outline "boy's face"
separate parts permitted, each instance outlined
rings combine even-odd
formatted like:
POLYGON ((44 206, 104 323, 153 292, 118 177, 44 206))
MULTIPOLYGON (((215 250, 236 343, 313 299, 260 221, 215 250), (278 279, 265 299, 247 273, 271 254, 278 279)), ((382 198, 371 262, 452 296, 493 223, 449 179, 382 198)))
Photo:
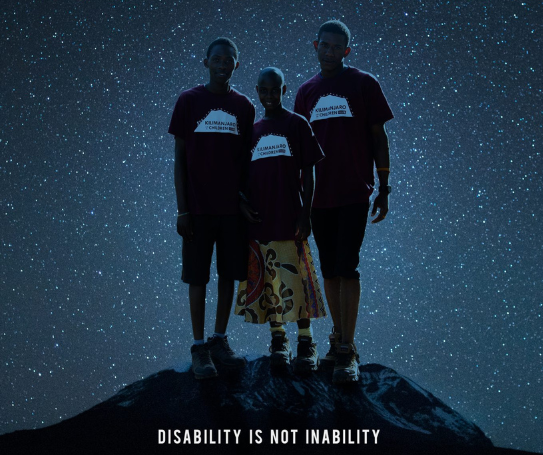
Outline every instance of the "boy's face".
POLYGON ((233 48, 227 45, 219 44, 212 47, 209 58, 204 59, 204 66, 209 69, 210 75, 210 81, 222 84, 226 84, 232 76, 234 70, 238 68, 239 64, 235 56, 235 52, 233 48))
POLYGON ((260 101, 266 110, 272 110, 280 106, 282 102, 282 95, 284 95, 286 91, 286 86, 282 82, 280 76, 274 73, 266 73, 260 77, 256 88, 260 101))
POLYGON ((342 35, 330 32, 323 32, 320 37, 320 39, 313 42, 321 68, 324 72, 332 72, 342 65, 343 59, 350 53, 351 48, 346 46, 346 38, 342 35))

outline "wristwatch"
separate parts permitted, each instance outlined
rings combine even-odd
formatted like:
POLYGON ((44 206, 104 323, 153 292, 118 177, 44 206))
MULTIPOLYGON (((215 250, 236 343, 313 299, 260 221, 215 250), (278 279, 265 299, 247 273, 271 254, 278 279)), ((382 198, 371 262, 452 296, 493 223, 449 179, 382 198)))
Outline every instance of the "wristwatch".
POLYGON ((389 185, 383 185, 379 186, 379 194, 387 194, 387 195, 391 193, 391 186, 389 185))

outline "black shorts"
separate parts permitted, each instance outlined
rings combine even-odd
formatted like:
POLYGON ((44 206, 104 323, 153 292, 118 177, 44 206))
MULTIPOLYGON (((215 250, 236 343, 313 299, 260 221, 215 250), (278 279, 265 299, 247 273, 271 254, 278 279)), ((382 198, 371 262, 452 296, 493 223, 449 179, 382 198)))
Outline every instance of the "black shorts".
POLYGON ((247 278, 248 256, 248 243, 246 231, 246 221, 239 215, 193 215, 193 225, 194 231, 192 243, 183 239, 182 260, 182 281, 189 284, 198 285, 204 285, 208 283, 210 278, 210 270, 214 245, 216 242, 216 252, 217 272, 220 278, 242 281, 247 278))
POLYGON ((367 222, 369 207, 369 202, 331 208, 313 208, 311 217, 313 234, 318 248, 322 276, 326 279, 341 277, 349 279, 357 279, 361 276, 357 270, 359 263, 359 256, 367 222))

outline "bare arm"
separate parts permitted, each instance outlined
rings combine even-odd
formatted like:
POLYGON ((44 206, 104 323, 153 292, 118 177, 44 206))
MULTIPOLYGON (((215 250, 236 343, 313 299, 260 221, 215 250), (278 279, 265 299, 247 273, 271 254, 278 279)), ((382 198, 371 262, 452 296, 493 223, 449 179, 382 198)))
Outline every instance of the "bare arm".
POLYGON ((191 216, 188 209, 187 196, 187 163, 185 141, 182 139, 176 136, 175 141, 174 179, 177 201, 178 212, 177 221, 177 233, 191 242, 193 234, 193 225, 191 216))
MULTIPOLYGON (((388 138, 384 124, 376 124, 371 127, 371 133, 373 141, 373 145, 374 159, 377 170, 379 181, 379 187, 385 187, 388 185, 390 161, 388 138)), ((378 209, 379 212, 378 216, 372 220, 372 223, 377 223, 385 219, 388 212, 389 203, 388 198, 389 196, 387 191, 380 191, 374 201, 371 216, 375 216, 378 209)))
POLYGON ((303 168, 303 193, 302 204, 303 202, 302 210, 298 218, 296 226, 296 231, 295 235, 297 240, 306 240, 311 232, 311 221, 310 223, 311 208, 314 190, 314 178, 313 165, 303 168))
POLYGON ((246 196, 248 188, 249 170, 252 156, 251 151, 251 142, 253 125, 255 118, 255 111, 253 109, 247 125, 245 136, 243 143, 242 168, 240 199, 240 211, 247 221, 251 223, 259 223, 262 221, 259 216, 258 212, 251 207, 246 196))
POLYGON ((259 216, 258 212, 253 209, 243 194, 242 192, 240 195, 240 210, 242 214, 248 222, 253 223, 259 223, 262 221, 259 216))

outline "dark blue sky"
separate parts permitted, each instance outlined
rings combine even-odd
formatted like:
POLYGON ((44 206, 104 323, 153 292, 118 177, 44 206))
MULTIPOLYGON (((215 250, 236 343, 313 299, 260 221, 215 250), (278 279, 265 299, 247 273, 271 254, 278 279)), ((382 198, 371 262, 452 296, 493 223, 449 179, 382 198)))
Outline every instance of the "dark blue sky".
MULTIPOLYGON (((0 289, 2 310, 0 392, 1 433, 53 424, 105 400, 127 384, 172 365, 187 362, 192 338, 186 286, 180 282, 180 240, 175 231, 176 204, 173 183, 173 140, 167 133, 171 112, 180 91, 208 80, 202 61, 208 43, 221 34, 234 39, 240 50, 240 65, 231 82, 258 105, 253 91, 259 69, 273 64, 284 71, 288 88, 285 106, 292 109, 297 87, 319 70, 311 43, 321 23, 333 17, 344 21, 354 34, 348 63, 374 74, 380 81, 396 118, 387 124, 391 146, 391 212, 384 223, 368 227, 361 262, 363 292, 356 338, 362 361, 383 364, 414 380, 481 427, 498 446, 543 451, 542 321, 541 230, 542 111, 541 7, 538 2, 305 1, 301 2, 209 1, 138 1, 96 2, 10 2, 2 7, 2 90, 0 95, 1 247, 0 289)), ((268 331, 232 316, 229 330, 232 346, 239 352, 260 355, 267 354, 268 331)), ((316 322, 315 336, 324 352, 330 322, 316 322)), ((209 315, 214 312, 215 279, 209 289, 209 315)), ((205 334, 213 330, 210 317, 205 334)))

